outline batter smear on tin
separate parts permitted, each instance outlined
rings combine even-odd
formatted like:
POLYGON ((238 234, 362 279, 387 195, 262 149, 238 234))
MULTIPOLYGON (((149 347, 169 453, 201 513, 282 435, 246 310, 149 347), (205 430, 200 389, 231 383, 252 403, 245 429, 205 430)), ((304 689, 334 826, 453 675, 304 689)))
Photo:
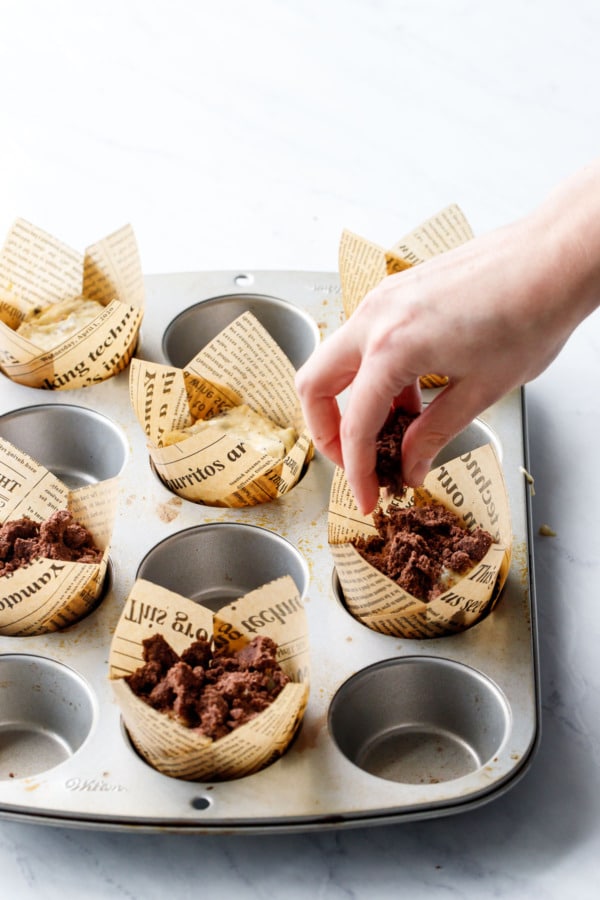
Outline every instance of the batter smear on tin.
POLYGON ((387 510, 377 509, 372 516, 378 533, 372 536, 357 538, 352 542, 363 558, 413 596, 427 603, 445 591, 484 557, 494 540, 491 534, 477 526, 472 532, 463 527, 459 518, 450 510, 437 502, 406 508, 389 505, 387 510))
POLYGON ((142 641, 144 665, 124 678, 133 693, 153 708, 170 716, 182 724, 214 740, 223 737, 267 708, 290 680, 276 660, 277 646, 268 636, 258 635, 239 651, 232 653, 228 650, 213 650, 210 641, 197 639, 179 656, 161 634, 157 634, 142 641))

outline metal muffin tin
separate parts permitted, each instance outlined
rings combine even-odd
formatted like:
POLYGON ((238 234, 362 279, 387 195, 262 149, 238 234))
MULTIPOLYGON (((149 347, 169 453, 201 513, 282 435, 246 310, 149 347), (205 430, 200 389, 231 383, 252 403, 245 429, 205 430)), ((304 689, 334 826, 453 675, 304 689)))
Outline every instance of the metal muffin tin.
MULTIPOLYGON (((24 387, 1 378, 0 434, 49 467, 73 487, 120 473, 122 485, 106 590, 100 604, 84 619, 64 632, 25 638, 0 636, 0 818, 95 828, 195 832, 281 832, 389 823, 444 815, 480 805, 504 793, 527 769, 539 740, 539 697, 524 398, 522 390, 510 394, 470 425, 445 452, 446 459, 491 440, 500 453, 510 500, 514 540, 511 571, 497 607, 485 620, 461 634, 430 640, 403 640, 373 632, 352 618, 344 607, 327 542, 327 513, 332 465, 318 453, 295 489, 277 501, 248 509, 220 509, 187 502, 170 493, 152 470, 144 436, 130 407, 127 372, 88 389, 50 393, 24 387), (309 704, 299 734, 285 755, 261 772, 232 781, 210 784, 174 780, 151 769, 129 743, 107 676, 110 641, 125 599, 138 574, 213 607, 288 571, 304 596, 309 623, 312 656, 309 704)), ((319 333, 326 336, 343 320, 337 274, 302 272, 207 272, 147 276, 146 307, 137 356, 180 366, 231 319, 250 307, 298 366, 309 353, 319 333)))

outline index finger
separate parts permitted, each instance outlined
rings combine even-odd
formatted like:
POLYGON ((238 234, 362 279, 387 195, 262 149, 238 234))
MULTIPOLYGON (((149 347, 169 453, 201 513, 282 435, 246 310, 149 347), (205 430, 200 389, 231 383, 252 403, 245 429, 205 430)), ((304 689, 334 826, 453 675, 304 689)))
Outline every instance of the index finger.
POLYGON ((360 353, 350 340, 345 339, 343 326, 335 334, 328 338, 316 349, 308 360, 298 371, 296 377, 296 386, 301 402, 306 423, 316 447, 338 465, 343 466, 339 431, 341 416, 337 400, 337 396, 351 383, 360 364, 360 353))
MULTIPOLYGON (((379 496, 379 485, 376 473, 376 443, 377 437, 389 413, 394 396, 385 386, 374 383, 372 373, 368 366, 363 366, 358 372, 353 382, 348 403, 342 417, 340 428, 343 464, 348 482, 352 490, 359 508, 364 513, 370 512, 376 506, 379 496)), ((398 385, 398 398, 403 397, 416 412, 420 407, 420 394, 415 382, 412 378, 406 385, 398 385)))

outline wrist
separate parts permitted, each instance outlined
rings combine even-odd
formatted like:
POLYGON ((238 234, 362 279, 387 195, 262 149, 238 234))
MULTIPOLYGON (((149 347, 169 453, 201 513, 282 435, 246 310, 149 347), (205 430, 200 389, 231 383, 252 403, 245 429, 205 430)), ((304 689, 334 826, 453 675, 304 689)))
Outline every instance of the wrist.
POLYGON ((560 317, 572 330, 600 304, 600 162, 584 169, 559 187, 531 217, 532 228, 537 238, 536 243, 541 248, 547 276, 544 292, 552 305, 553 298, 559 308, 560 317))

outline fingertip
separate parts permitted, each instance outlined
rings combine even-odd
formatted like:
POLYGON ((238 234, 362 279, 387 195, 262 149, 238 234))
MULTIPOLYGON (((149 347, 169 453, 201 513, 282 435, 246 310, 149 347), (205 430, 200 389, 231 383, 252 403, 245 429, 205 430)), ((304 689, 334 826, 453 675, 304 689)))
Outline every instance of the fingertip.
POLYGON ((367 482, 363 482, 355 487, 351 486, 353 490, 354 498, 359 511, 362 515, 366 516, 373 512, 377 505, 379 500, 379 487, 377 483, 367 482))
POLYGON ((404 480, 409 487, 416 488, 422 485, 428 473, 431 470, 433 459, 418 460, 412 467, 411 469, 404 473, 404 480))
POLYGON ((309 428, 310 439, 316 451, 324 456, 331 461, 338 467, 343 468, 343 458, 339 434, 334 434, 333 436, 313 433, 309 428))

